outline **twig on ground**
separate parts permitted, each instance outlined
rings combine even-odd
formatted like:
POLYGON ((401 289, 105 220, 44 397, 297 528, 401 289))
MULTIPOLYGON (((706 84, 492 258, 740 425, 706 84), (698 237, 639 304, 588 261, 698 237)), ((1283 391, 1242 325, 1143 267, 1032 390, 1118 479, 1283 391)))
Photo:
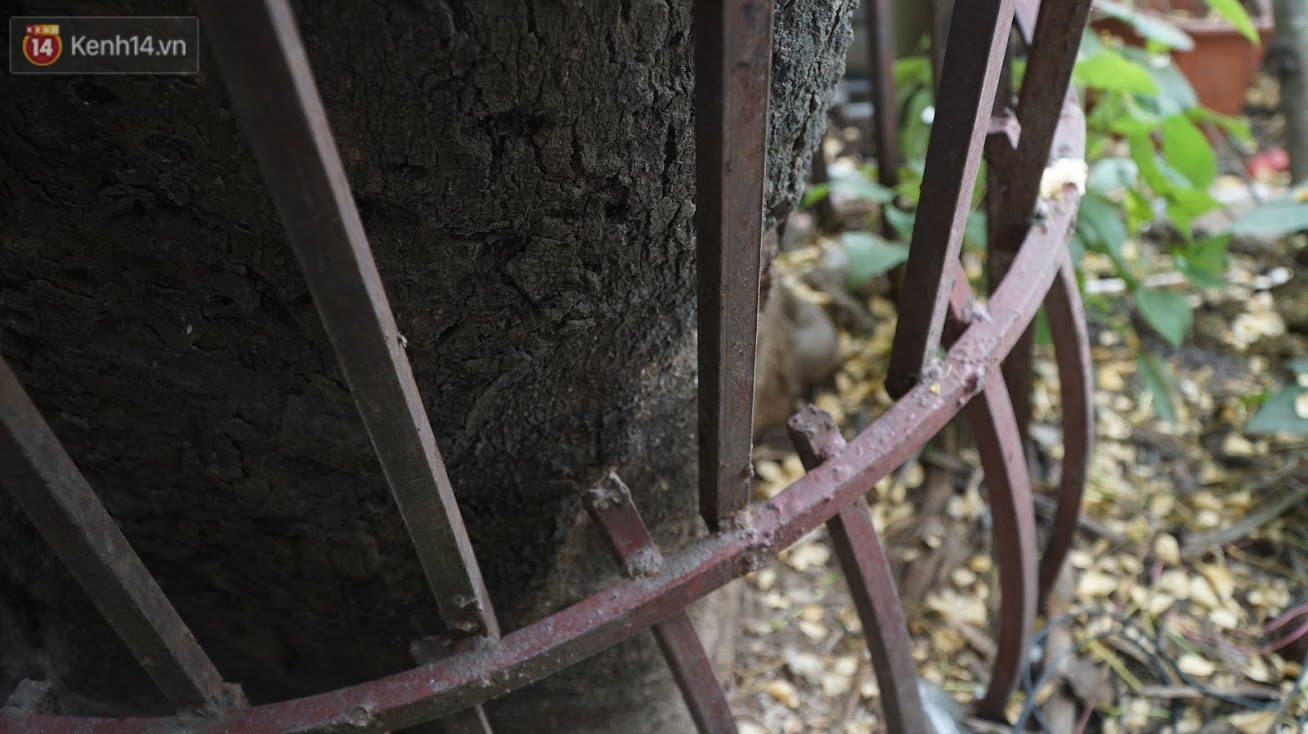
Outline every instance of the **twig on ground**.
MULTIPOLYGON (((1151 684, 1142 686, 1139 692, 1140 697, 1165 700, 1201 700, 1210 696, 1211 692, 1202 691, 1192 686, 1180 685, 1163 685, 1151 684)), ((1221 690, 1220 693, 1234 697, 1243 697, 1259 699, 1275 700, 1281 696, 1279 690, 1271 686, 1249 685, 1243 685, 1221 690)))

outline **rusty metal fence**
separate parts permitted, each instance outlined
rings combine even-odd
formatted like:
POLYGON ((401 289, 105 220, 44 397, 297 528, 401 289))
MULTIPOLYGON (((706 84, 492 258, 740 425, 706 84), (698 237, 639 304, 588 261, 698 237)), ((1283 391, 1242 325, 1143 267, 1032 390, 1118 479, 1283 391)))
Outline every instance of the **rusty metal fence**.
MULTIPOLYGON (((761 505, 749 503, 752 404, 772 23, 769 0, 696 0, 694 17, 699 329, 699 504, 710 534, 668 558, 654 545, 622 480, 612 473, 586 494, 585 507, 608 540, 626 578, 600 593, 507 635, 499 628, 360 221, 289 5, 283 0, 204 3, 205 25, 221 69, 446 625, 458 639, 449 656, 389 677, 295 700, 248 707, 237 686, 224 682, 6 365, 0 360, 0 475, 5 486, 179 713, 172 717, 84 718, 50 714, 41 682, 24 681, 0 713, 0 732, 298 731, 391 730, 439 719, 448 732, 490 732, 481 703, 529 684, 649 629, 654 633, 700 732, 734 732, 734 719, 685 608, 826 523, 863 625, 891 732, 926 731, 906 626, 888 562, 865 504, 865 494, 961 412, 972 427, 989 487, 1001 597, 996 658, 976 715, 1000 722, 1025 662, 1039 603, 1053 583, 1073 536, 1092 435, 1086 329, 1067 247, 1080 198, 1075 182, 1053 182, 1054 195, 1040 200, 1041 180, 1051 159, 1084 159, 1083 118, 1069 80, 1090 0, 972 0, 957 5, 940 67, 936 110, 887 381, 896 403, 848 444, 827 415, 810 408, 790 419, 790 435, 809 473, 761 505), (1029 325, 1043 303, 1059 369, 1065 449, 1054 526, 1039 553, 1021 424, 1011 396, 1029 392, 1029 325), (992 293, 979 308, 958 261, 963 228, 983 153, 988 164, 992 293), (1025 48, 1027 68, 1014 109, 1006 70, 1013 28, 1025 48)), ((876 141, 884 161, 895 155, 887 3, 879 0, 870 14, 878 118, 876 141)))

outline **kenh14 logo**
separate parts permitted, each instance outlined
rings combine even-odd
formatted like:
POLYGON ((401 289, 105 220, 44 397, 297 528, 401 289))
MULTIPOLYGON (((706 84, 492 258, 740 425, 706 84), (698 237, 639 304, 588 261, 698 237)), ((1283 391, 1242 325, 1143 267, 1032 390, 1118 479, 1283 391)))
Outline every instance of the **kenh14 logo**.
POLYGON ((25 26, 25 34, 22 47, 25 58, 34 65, 44 67, 53 64, 61 55, 63 48, 62 40, 59 34, 59 25, 36 25, 30 24, 25 26))

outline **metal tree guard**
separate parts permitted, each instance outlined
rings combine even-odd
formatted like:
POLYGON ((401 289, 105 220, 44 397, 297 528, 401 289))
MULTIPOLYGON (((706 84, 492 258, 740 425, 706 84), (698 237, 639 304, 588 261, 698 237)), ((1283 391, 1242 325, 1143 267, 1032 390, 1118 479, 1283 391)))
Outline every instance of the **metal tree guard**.
MULTIPOLYGON (((790 419, 790 435, 809 473, 760 505, 749 503, 752 402, 772 31, 770 0, 695 0, 700 511, 711 533, 669 558, 654 545, 623 481, 612 473, 584 496, 585 507, 610 544, 625 577, 611 587, 522 629, 501 635, 361 223, 293 17, 285 0, 204 3, 205 25, 227 84, 448 630, 465 642, 448 656, 388 677, 294 700, 252 707, 218 673, 7 367, 0 360, 0 476, 5 486, 179 713, 164 717, 93 718, 52 715, 43 682, 24 680, 0 714, 0 732, 265 732, 388 731, 440 719, 448 732, 490 732, 481 704, 553 674, 645 630, 653 631, 700 732, 735 732, 726 698, 685 610, 691 603, 751 570, 825 522, 862 621, 890 731, 917 732, 926 727, 904 618, 886 556, 865 505, 865 494, 961 412, 976 437, 989 487, 1001 598, 997 654, 977 715, 1001 722, 1026 657, 1039 601, 1050 590, 1073 537, 1092 434, 1087 332, 1067 246, 1080 198, 1071 181, 1051 199, 1039 200, 1041 178, 1050 159, 1084 158, 1084 122, 1069 80, 1090 0, 974 0, 957 4, 940 68, 937 109, 923 177, 918 219, 907 264, 888 383, 898 402, 847 444, 829 417, 811 407, 790 419), (1029 392, 1030 371, 1018 363, 999 370, 1044 304, 1061 379, 1065 452, 1053 531, 1039 555, 1022 432, 1011 395, 1029 392), (990 170, 991 244, 995 286, 984 310, 976 308, 957 256, 981 155, 990 170), (1013 110, 1003 69, 1014 26, 1026 47, 1026 80, 1013 110)), ((888 17, 872 12, 879 153, 894 158, 888 17)))

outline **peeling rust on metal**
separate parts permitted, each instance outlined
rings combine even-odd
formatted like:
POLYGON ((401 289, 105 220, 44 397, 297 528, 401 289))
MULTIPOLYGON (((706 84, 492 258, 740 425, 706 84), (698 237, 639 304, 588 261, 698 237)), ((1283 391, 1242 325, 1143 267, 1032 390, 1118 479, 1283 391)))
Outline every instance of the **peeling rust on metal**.
POLYGON ((771 66, 772 0, 698 0, 694 3, 697 281, 698 327, 698 416, 700 513, 710 530, 733 530, 748 501, 752 443, 755 357, 760 279, 760 257, 771 66))

